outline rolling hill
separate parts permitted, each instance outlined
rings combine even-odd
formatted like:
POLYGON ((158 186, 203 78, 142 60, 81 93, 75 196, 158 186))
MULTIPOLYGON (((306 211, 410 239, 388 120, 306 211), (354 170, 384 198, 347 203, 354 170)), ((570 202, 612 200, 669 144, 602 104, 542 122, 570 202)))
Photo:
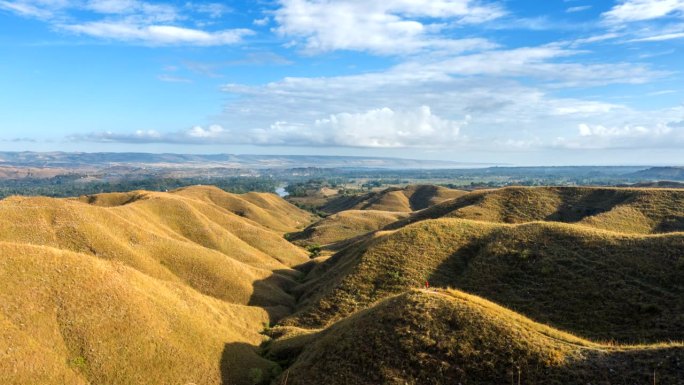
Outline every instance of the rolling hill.
POLYGON ((464 195, 467 192, 430 185, 412 185, 404 188, 389 188, 378 192, 374 192, 358 195, 344 195, 335 197, 331 199, 319 208, 322 212, 333 213, 348 210, 371 210, 397 212, 410 212, 423 209, 436 204, 442 202, 464 195))
POLYGON ((295 290, 298 296, 298 312, 283 321, 289 326, 322 327, 363 309, 378 300, 424 285, 426 280, 433 286, 458 288, 511 308, 536 320, 586 337, 627 342, 673 340, 684 340, 684 233, 660 235, 628 235, 566 224, 537 222, 517 225, 494 224, 452 218, 420 222, 397 230, 374 233, 340 251, 312 272, 304 284, 295 290))
POLYGON ((260 357, 251 346, 259 344, 263 338, 254 327, 269 321, 269 314, 258 307, 232 304, 203 295, 185 285, 153 278, 121 263, 46 247, 0 242, 0 371, 5 384, 104 384, 183 383, 212 384, 247 383, 250 367, 270 371, 274 364, 260 357))
POLYGON ((306 252, 283 239, 283 231, 292 231, 307 224, 311 216, 272 194, 232 195, 210 187, 195 187, 167 193, 136 192, 63 199, 13 197, 0 201, 0 342, 0 374, 12 384, 55 383, 112 384, 153 383, 237 384, 249 383, 254 371, 269 372, 278 368, 256 354, 256 347, 264 339, 259 333, 264 326, 291 312, 296 301, 287 291, 302 273, 292 268, 309 260, 306 252))
POLYGON ((410 214, 401 212, 382 211, 372 210, 346 210, 327 217, 309 226, 301 232, 291 233, 287 238, 294 243, 305 245, 325 245, 334 248, 340 247, 335 243, 347 243, 353 238, 382 228, 401 219, 405 218, 410 214))
POLYGON ((290 384, 507 384, 602 384, 651 383, 655 382, 665 384, 681 384, 684 380, 684 344, 663 344, 647 346, 625 346, 594 343, 534 322, 525 317, 480 298, 453 290, 441 291, 410 290, 405 293, 386 299, 319 332, 280 332, 281 336, 266 346, 267 357, 290 365, 280 379, 290 384))
POLYGON ((522 187, 510 187, 501 189, 476 191, 425 209, 395 224, 391 228, 397 228, 406 224, 428 219, 450 217, 500 223, 522 223, 534 221, 551 221, 571 223, 620 232, 643 233, 661 233, 684 230, 684 191, 676 189, 665 189, 545 187, 530 188, 522 187))
POLYGON ((508 188, 467 193, 430 186, 413 186, 354 197, 334 209, 349 207, 312 224, 314 217, 273 194, 231 194, 207 185, 161 193, 144 191, 93 195, 69 199, 12 197, 0 201, 0 377, 12 384, 159 384, 246 385, 327 383, 332 384, 509 384, 611 384, 652 383, 684 385, 684 339, 684 193, 679 190, 620 188, 508 188), (325 244, 335 255, 313 259, 300 245, 325 244))

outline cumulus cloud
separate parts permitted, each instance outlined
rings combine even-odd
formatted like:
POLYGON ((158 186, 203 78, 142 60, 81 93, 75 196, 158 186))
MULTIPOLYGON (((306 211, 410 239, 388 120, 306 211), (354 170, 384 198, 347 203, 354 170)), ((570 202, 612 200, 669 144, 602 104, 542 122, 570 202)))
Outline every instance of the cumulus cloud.
POLYGON ((205 129, 200 126, 196 126, 190 129, 187 133, 188 136, 194 138, 216 138, 227 132, 224 128, 218 125, 212 125, 205 129))
POLYGON ((582 123, 577 126, 577 136, 573 138, 558 138, 555 142, 556 146, 574 149, 599 149, 622 148, 677 148, 684 145, 684 126, 677 122, 655 122, 648 124, 635 124, 613 125, 594 124, 582 123))
POLYGON ((334 114, 322 119, 317 119, 312 125, 292 124, 285 122, 277 122, 266 130, 255 130, 257 143, 266 144, 286 144, 293 140, 300 145, 310 145, 352 147, 388 148, 423 147, 442 147, 456 144, 462 139, 459 135, 461 127, 467 124, 468 117, 461 121, 447 120, 435 115, 427 105, 416 109, 395 111, 389 108, 379 108, 360 113, 344 113, 334 114))
POLYGON ((308 52, 320 52, 336 50, 354 50, 371 52, 381 54, 398 54, 415 52, 427 49, 446 49, 454 51, 460 51, 491 47, 493 44, 484 39, 447 39, 436 36, 445 26, 444 22, 467 23, 476 23, 496 19, 505 13, 500 6, 468 0, 397 0, 375 1, 341 0, 337 1, 323 0, 281 0, 281 7, 275 11, 275 20, 279 25, 275 30, 282 36, 293 38, 295 44, 301 44, 308 52))
POLYGON ((360 113, 339 113, 305 124, 291 123, 284 121, 276 121, 263 128, 246 129, 233 132, 218 125, 212 125, 206 128, 198 126, 182 131, 162 134, 156 131, 140 131, 130 134, 122 134, 107 132, 73 136, 69 139, 76 141, 146 143, 241 144, 307 146, 362 147, 369 148, 442 147, 456 144, 464 139, 459 135, 461 127, 467 125, 469 116, 460 121, 444 119, 432 113, 429 107, 423 106, 415 109, 395 111, 389 108, 379 108, 360 113))
MULTIPOLYGON (((226 84, 223 89, 236 97, 226 106, 224 115, 219 119, 224 126, 267 127, 259 132, 260 142, 267 143, 270 137, 283 138, 275 141, 284 145, 290 136, 295 143, 348 143, 340 138, 333 140, 321 134, 333 126, 341 126, 339 111, 347 111, 352 122, 384 115, 378 111, 369 112, 367 106, 383 106, 395 112, 415 111, 415 106, 430 106, 430 113, 444 120, 459 122, 459 136, 451 146, 486 149, 501 148, 514 149, 555 146, 556 137, 573 137, 579 124, 603 118, 605 126, 622 125, 632 122, 657 122, 659 118, 682 116, 679 111, 644 113, 619 104, 595 100, 554 96, 556 89, 622 83, 646 82, 664 75, 643 65, 626 63, 573 63, 572 59, 579 52, 555 45, 508 50, 499 50, 460 56, 408 60, 385 71, 357 75, 315 78, 293 77, 262 85, 226 84), (311 122, 319 122, 318 126, 311 129, 311 122)), ((383 145, 390 146, 397 138, 383 132, 390 138, 383 145)), ((372 146, 374 136, 366 132, 365 140, 372 146)))

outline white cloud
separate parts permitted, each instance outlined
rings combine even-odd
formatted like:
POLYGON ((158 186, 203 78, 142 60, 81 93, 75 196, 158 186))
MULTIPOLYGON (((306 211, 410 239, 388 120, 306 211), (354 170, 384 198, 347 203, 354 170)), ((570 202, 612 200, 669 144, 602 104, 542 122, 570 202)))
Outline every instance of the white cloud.
POLYGON ((158 76, 157 75, 157 79, 164 82, 175 83, 192 83, 192 80, 187 78, 165 74, 163 74, 158 76))
POLYGON ((351 50, 366 51, 381 54, 399 54, 410 53, 428 49, 441 49, 459 51, 491 47, 491 43, 483 39, 447 39, 437 36, 444 27, 444 22, 473 23, 488 21, 502 16, 505 12, 497 5, 478 5, 476 1, 462 0, 397 0, 375 1, 345 0, 281 0, 281 8, 275 11, 275 21, 280 25, 275 29, 282 36, 295 38, 295 44, 303 44, 306 51, 313 52, 322 52, 336 50, 351 50))
POLYGON ((460 141, 459 135, 461 127, 467 124, 468 116, 462 121, 447 120, 434 115, 428 105, 412 110, 396 111, 389 108, 384 108, 372 110, 362 113, 340 113, 316 121, 312 128, 317 132, 322 132, 326 139, 324 144, 340 146, 361 147, 439 147, 452 145, 460 141))
MULTIPOLYGON (((312 143, 344 143, 342 139, 331 140, 322 133, 330 127, 341 125, 340 111, 346 111, 352 122, 383 115, 370 107, 385 107, 397 114, 406 111, 415 111, 416 106, 430 106, 430 113, 446 121, 463 123, 464 116, 472 116, 467 125, 460 124, 459 136, 452 146, 488 149, 503 147, 512 148, 545 144, 549 145, 556 137, 574 133, 578 124, 604 118, 610 124, 620 124, 622 119, 635 120, 644 114, 621 105, 607 102, 554 96, 555 90, 560 88, 649 81, 663 75, 645 66, 625 63, 603 63, 587 64, 573 63, 572 59, 581 53, 557 45, 513 50, 500 50, 453 57, 432 57, 408 60, 385 71, 358 75, 314 78, 288 78, 262 85, 226 84, 223 90, 237 97, 227 105, 223 116, 217 119, 221 124, 235 128, 236 132, 246 132, 259 127, 259 143, 288 144, 287 137, 292 138, 291 144, 312 143), (311 129, 311 122, 320 122, 316 129, 311 129)), ((397 138, 382 131, 373 132, 380 124, 365 133, 366 144, 373 145, 372 138, 390 135, 383 145, 390 146, 397 138)), ((674 113, 656 114, 671 117, 674 113)))
POLYGON ((228 45, 240 42, 244 36, 251 34, 251 30, 238 29, 210 32, 194 29, 163 25, 141 25, 125 23, 105 22, 92 22, 83 24, 67 25, 61 25, 62 29, 78 34, 101 38, 154 45, 186 45, 209 46, 228 45))
POLYGON ((584 6, 580 6, 570 7, 566 9, 566 12, 569 13, 575 13, 580 12, 591 9, 593 7, 590 5, 586 5, 584 6))
POLYGON ((577 136, 571 139, 560 137, 554 142, 554 146, 572 149, 603 149, 620 148, 625 149, 634 148, 680 148, 684 143, 684 128, 677 122, 658 121, 657 117, 649 124, 632 123, 619 125, 610 125, 581 123, 577 127, 577 136))
POLYGON ((211 145, 220 144, 239 144, 352 147, 380 148, 433 147, 443 147, 456 144, 464 139, 459 134, 461 127, 467 125, 469 117, 465 117, 462 121, 447 120, 433 114, 428 106, 403 110, 395 110, 388 108, 373 109, 362 113, 339 113, 304 124, 284 121, 276 121, 261 128, 248 129, 233 132, 218 125, 212 125, 206 128, 195 126, 188 130, 163 134, 156 131, 138 131, 132 134, 117 134, 110 132, 98 133, 70 137, 74 141, 148 143, 186 143, 211 145))
POLYGON ((221 3, 202 3, 186 2, 185 7, 193 10, 196 12, 207 14, 210 17, 215 19, 224 16, 224 15, 233 11, 231 8, 221 3))
MULTIPOLYGON (((181 9, 169 4, 153 3, 136 0, 0 0, 0 9, 8 10, 21 16, 41 19, 46 21, 59 30, 98 38, 150 45, 183 45, 210 46, 229 45, 241 42, 244 37, 254 32, 247 29, 233 29, 210 31, 184 26, 182 24, 205 25, 203 21, 183 14, 181 9), (76 22, 78 13, 90 12, 88 21, 76 22)), ((218 3, 205 3, 201 4, 185 3, 185 9, 199 14, 207 15, 211 18, 216 18, 229 11, 228 7, 218 3)))
POLYGON ((253 20, 253 24, 257 26, 265 26, 269 24, 270 22, 270 18, 268 17, 264 17, 262 18, 253 20))
POLYGON ((624 0, 607 12, 602 15, 607 22, 612 23, 620 23, 649 20, 660 18, 671 15, 681 15, 684 11, 684 0, 624 0))
POLYGON ((194 138, 216 138, 227 132, 224 128, 218 125, 212 125, 205 129, 199 126, 196 126, 190 129, 187 133, 188 136, 194 138))
POLYGON ((640 38, 633 39, 629 42, 651 42, 671 40, 684 38, 684 32, 679 32, 677 33, 670 33, 662 34, 651 36, 640 38))

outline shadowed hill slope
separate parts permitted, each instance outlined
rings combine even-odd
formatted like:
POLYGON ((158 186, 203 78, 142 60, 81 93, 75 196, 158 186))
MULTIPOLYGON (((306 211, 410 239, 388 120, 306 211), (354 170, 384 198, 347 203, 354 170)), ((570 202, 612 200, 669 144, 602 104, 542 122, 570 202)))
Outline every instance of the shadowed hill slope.
POLYGON ((257 345, 263 340, 256 326, 268 321, 269 316, 264 309, 227 303, 201 294, 185 285, 156 279, 116 262, 112 262, 86 255, 46 247, 0 242, 0 370, 4 383, 15 384, 184 384, 188 383, 205 384, 249 383, 249 368, 258 368, 269 372, 274 364, 258 356, 253 349, 245 348, 235 352, 221 365, 226 343, 241 343, 245 346, 257 345))
POLYGON ((288 291, 302 273, 292 268, 309 260, 307 252, 283 239, 283 231, 297 230, 309 223, 311 215, 270 194, 228 194, 211 187, 194 187, 167 193, 139 191, 64 199, 12 197, 0 201, 0 368, 3 380, 18 384, 46 383, 121 384, 145 383, 251 384, 253 372, 270 373, 278 367, 256 354, 256 348, 264 339, 259 333, 265 325, 287 315, 296 303, 288 291))
POLYGON ((637 233, 659 233, 677 231, 684 231, 684 191, 673 189, 591 188, 560 187, 511 187, 502 189, 475 191, 461 197, 430 207, 390 226, 394 229, 420 220, 451 217, 501 223, 521 223, 535 221, 553 221, 573 223, 614 231, 637 233))
POLYGON ((632 347, 608 346, 589 342, 540 324, 480 298, 455 291, 426 292, 415 290, 383 301, 366 310, 353 315, 318 333, 287 336, 277 340, 266 350, 274 360, 294 361, 283 376, 289 384, 459 384, 579 384, 598 383, 602 384, 651 383, 655 365, 659 383, 678 384, 684 383, 684 372, 681 366, 684 356, 684 345, 663 345, 632 347))
MULTIPOLYGON (((86 204, 78 201, 44 198, 10 198, 0 201, 0 240, 37 245, 43 245, 92 255, 100 258, 119 261, 155 278, 175 282, 183 282, 205 294, 234 303, 267 306, 292 306, 294 302, 283 290, 293 283, 292 278, 300 274, 290 268, 308 261, 307 253, 283 239, 281 235, 249 219, 242 217, 214 204, 174 194, 137 192, 134 199, 109 194, 94 198, 98 201, 132 201, 128 204, 106 207, 86 204)), ((300 211, 292 206, 293 213, 300 211)))
POLYGON ((310 245, 312 244, 325 245, 329 245, 365 234, 369 232, 377 230, 408 216, 408 213, 394 212, 371 210, 347 210, 327 217, 309 226, 301 232, 289 234, 288 239, 298 244, 310 245))
POLYGON ((308 279, 298 290, 300 311, 284 321, 289 325, 319 327, 327 325, 369 305, 375 301, 423 285, 427 279, 434 286, 459 288, 504 305, 542 322, 592 338, 634 341, 684 340, 684 233, 650 236, 621 234, 564 224, 539 222, 514 226, 456 219, 422 221, 395 231, 372 234, 339 252, 310 274, 308 279))
POLYGON ((410 212, 423 209, 447 200, 456 198, 467 193, 466 192, 432 185, 412 185, 404 188, 391 188, 378 192, 373 192, 358 196, 340 196, 332 199, 320 208, 322 212, 333 213, 348 210, 371 210, 397 212, 410 212))

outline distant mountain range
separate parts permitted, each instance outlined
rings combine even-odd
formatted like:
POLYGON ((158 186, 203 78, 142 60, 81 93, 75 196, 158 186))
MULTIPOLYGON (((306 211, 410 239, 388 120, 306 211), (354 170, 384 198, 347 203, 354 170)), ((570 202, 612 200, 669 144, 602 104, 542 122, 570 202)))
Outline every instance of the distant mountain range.
POLYGON ((380 157, 317 156, 313 155, 245 155, 223 154, 202 155, 182 154, 120 153, 82 153, 48 152, 44 153, 34 152, 0 152, 0 166, 23 167, 86 168, 84 167, 108 168, 117 166, 171 168, 180 167, 215 167, 253 169, 304 168, 308 167, 331 168, 368 168, 391 169, 418 169, 423 168, 436 169, 482 167, 491 166, 495 164, 471 163, 431 160, 422 160, 380 157))
POLYGON ((684 167, 653 167, 645 170, 638 171, 632 174, 634 178, 650 180, 661 180, 680 181, 684 181, 684 167))

